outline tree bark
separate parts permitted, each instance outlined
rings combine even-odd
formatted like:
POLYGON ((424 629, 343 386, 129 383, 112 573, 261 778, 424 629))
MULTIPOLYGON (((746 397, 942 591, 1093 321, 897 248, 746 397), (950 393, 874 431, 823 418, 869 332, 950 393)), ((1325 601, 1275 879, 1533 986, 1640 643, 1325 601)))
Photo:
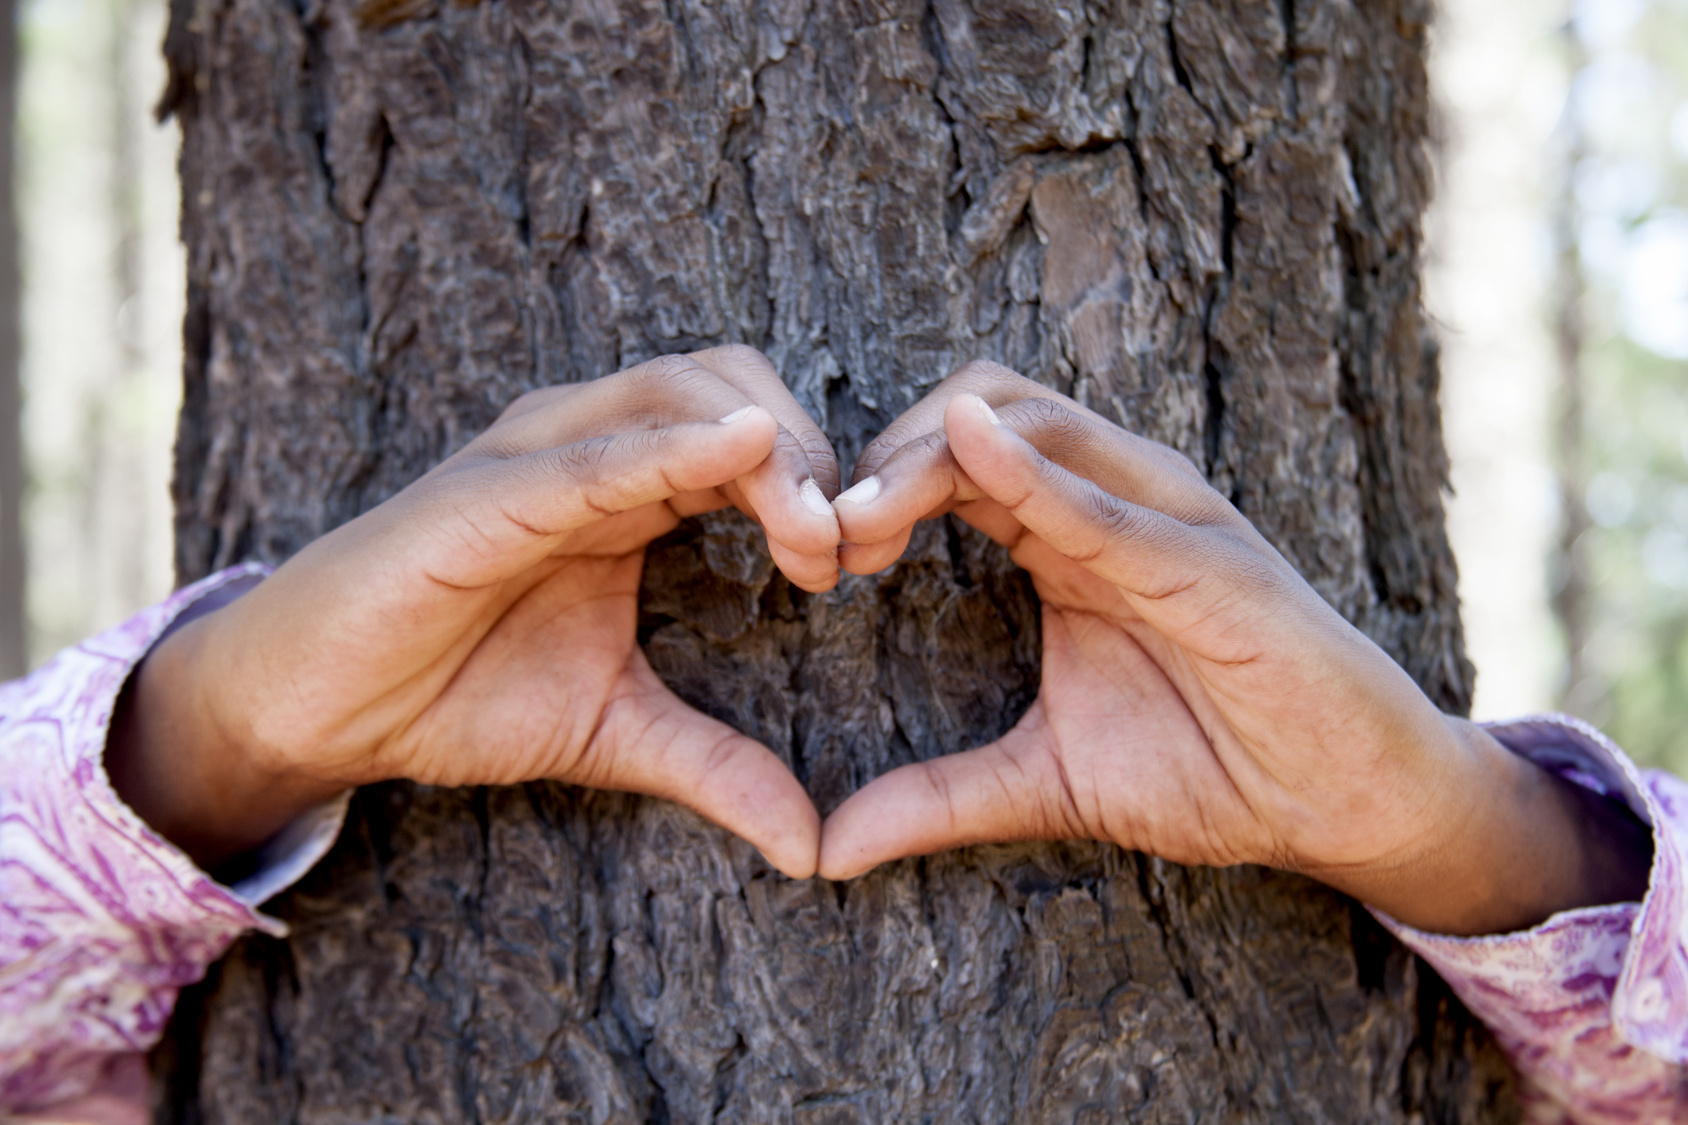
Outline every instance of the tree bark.
MULTIPOLYGON (((469 0, 175 0, 166 108, 183 119, 183 234, 190 253, 185 404, 177 451, 178 569, 183 581, 249 556, 274 561, 388 496, 485 426, 519 392, 722 341, 764 349, 849 463, 868 439, 961 361, 990 356, 1190 455, 1317 587, 1454 712, 1470 698, 1439 492, 1445 479, 1434 344, 1419 305, 1420 218, 1429 188, 1423 0, 1092 0, 1063 7, 1031 0, 469 0)), ((271 908, 293 925, 289 940, 246 939, 183 1002, 159 1062, 162 1118, 182 1120, 720 1122, 1491 1121, 1514 1114, 1509 1073, 1487 1036, 1361 908, 1304 879, 1261 869, 1189 870, 1096 844, 978 848, 896 864, 844 885, 779 878, 751 849, 671 804, 548 784, 458 792, 392 783, 361 791, 335 853, 271 908)), ((1003 552, 953 520, 924 526, 897 568, 809 597, 775 574, 753 526, 719 515, 688 523, 650 551, 640 633, 653 665, 685 699, 773 746, 826 810, 880 771, 996 737, 1029 705, 1039 672, 1037 599, 1003 552)))
POLYGON ((19 19, 15 0, 0 0, 0 679, 18 678, 28 670, 29 630, 26 593, 28 563, 22 511, 27 482, 22 426, 20 253, 15 194, 15 164, 19 62, 17 27, 19 19))

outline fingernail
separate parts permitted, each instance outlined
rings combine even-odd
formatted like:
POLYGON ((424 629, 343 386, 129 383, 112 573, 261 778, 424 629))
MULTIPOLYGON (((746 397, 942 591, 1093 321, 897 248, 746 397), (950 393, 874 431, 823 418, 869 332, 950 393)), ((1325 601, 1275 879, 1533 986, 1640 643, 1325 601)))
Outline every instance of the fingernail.
POLYGON ((729 425, 741 420, 748 415, 755 409, 755 405, 748 405, 738 409, 719 419, 719 424, 729 425))
POLYGON ((881 486, 877 476, 869 476, 839 495, 838 502, 847 501, 857 505, 867 505, 877 498, 881 490, 881 486))
POLYGON ((994 425, 1000 425, 1000 419, 988 403, 980 398, 980 405, 984 414, 990 423, 994 425))
POLYGON ((833 517, 833 509, 818 485, 812 478, 804 482, 800 489, 800 494, 803 505, 812 513, 818 516, 833 517))

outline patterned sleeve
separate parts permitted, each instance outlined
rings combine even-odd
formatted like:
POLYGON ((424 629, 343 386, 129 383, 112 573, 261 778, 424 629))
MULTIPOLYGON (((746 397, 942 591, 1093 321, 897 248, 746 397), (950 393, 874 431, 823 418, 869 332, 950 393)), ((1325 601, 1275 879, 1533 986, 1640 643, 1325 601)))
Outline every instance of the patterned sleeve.
POLYGON ((1688 784, 1662 771, 1641 772, 1608 738, 1573 717, 1550 715, 1486 727, 1504 745, 1546 769, 1623 802, 1654 829, 1655 850, 1648 891, 1642 901, 1567 911, 1526 932, 1465 938, 1420 932, 1379 914, 1380 920, 1442 975, 1471 1010, 1489 1026, 1520 1072, 1527 1121, 1535 1125, 1597 1125, 1688 1120, 1688 971, 1688 784))
POLYGON ((115 794, 102 767, 106 736, 116 699, 132 668, 184 612, 221 604, 262 578, 263 568, 249 565, 220 572, 84 644, 68 649, 27 678, 0 686, 0 1118, 52 1109, 54 1119, 126 1120, 140 1090, 142 1053, 157 1041, 180 988, 194 981, 247 928, 283 933, 280 923, 257 912, 254 907, 296 879, 327 850, 344 817, 344 797, 303 817, 267 846, 254 875, 234 887, 221 886, 140 820, 115 794))

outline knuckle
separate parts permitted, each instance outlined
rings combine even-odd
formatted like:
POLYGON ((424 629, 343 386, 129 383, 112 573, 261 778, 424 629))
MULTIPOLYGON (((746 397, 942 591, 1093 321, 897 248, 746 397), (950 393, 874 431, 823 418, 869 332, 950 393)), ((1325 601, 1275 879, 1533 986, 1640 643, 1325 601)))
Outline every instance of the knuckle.
POLYGON ((577 388, 565 386, 550 386, 530 390, 518 396, 508 404, 500 416, 500 420, 526 413, 566 396, 577 388))
POLYGON ((772 366, 765 354, 747 344, 739 343, 729 343, 692 353, 692 357, 695 361, 712 360, 733 366, 762 367, 771 370, 772 366))
POLYGON ((1144 521, 1140 513, 1096 489, 1089 493, 1087 506, 1090 519, 1102 528, 1110 540, 1133 538, 1144 530, 1144 521))
POLYGON ((720 378, 690 356, 681 354, 668 354, 653 358, 634 370, 637 374, 636 385, 642 393, 659 395, 689 401, 695 398, 700 399, 708 392, 721 386, 720 378))
POLYGON ((550 450, 542 451, 538 456, 537 466, 582 485, 596 482, 602 474, 608 451, 608 441, 602 438, 595 438, 550 450))
POLYGON ((550 452, 554 458, 550 467, 582 486, 601 489, 614 487, 617 466, 632 463, 648 463, 660 453, 662 442, 662 430, 642 430, 622 435, 598 437, 575 443, 550 452))
POLYGON ((904 430, 894 423, 864 447, 856 459, 852 475, 852 484, 880 470, 887 460, 905 444, 904 430))
POLYGON ((1156 514, 1119 501, 1098 490, 1091 492, 1086 507, 1087 520, 1100 532, 1093 546, 1079 562, 1089 562, 1101 557, 1112 548, 1122 544, 1131 544, 1144 547, 1156 547, 1167 537, 1167 531, 1156 514))
POLYGON ((632 506, 651 473, 627 473, 631 466, 645 466, 668 484, 671 478, 661 460, 668 439, 663 431, 649 429, 608 437, 595 437, 540 454, 547 458, 536 475, 562 478, 578 488, 585 506, 601 514, 612 514, 632 506))
POLYGON ((518 436, 517 431, 522 427, 496 424, 476 438, 473 444, 475 454, 489 459, 501 461, 517 458, 526 452, 525 444, 518 436))
POLYGON ((812 472, 835 479, 837 475, 837 459, 830 442, 819 430, 801 430, 792 435, 795 442, 808 462, 812 472))
POLYGON ((794 435, 795 440, 812 461, 835 461, 835 454, 831 443, 819 429, 799 429, 794 435))
POLYGON ((1090 428, 1086 421, 1057 399, 1040 396, 1021 400, 1004 409, 1003 413, 1022 424, 1016 427, 1028 436, 1036 436, 1048 441, 1057 442, 1065 446, 1086 442, 1090 439, 1090 428))
POLYGON ((640 370, 654 378, 664 380, 691 376, 703 370, 700 364, 690 355, 670 353, 652 358, 640 366, 640 370))
MULTIPOLYGON (((872 467, 874 473, 888 473, 897 476, 959 470, 945 432, 941 430, 934 430, 917 435, 900 444, 885 450, 872 467)), ((866 463, 865 454, 857 464, 866 463)), ((858 479, 866 474, 858 470, 858 479)))
POLYGON ((1179 471, 1192 478, 1206 484, 1206 478, 1203 472, 1190 457, 1183 453, 1175 450, 1170 451, 1175 466, 1179 471))
POLYGON ((934 430, 923 434, 906 443, 903 449, 909 455, 927 459, 936 458, 952 459, 948 438, 946 433, 941 430, 934 430))
POLYGON ((688 407, 723 406, 722 396, 727 395, 742 405, 743 396, 712 370, 686 355, 659 357, 663 365, 656 379, 660 394, 671 403, 688 407))
POLYGON ((977 358, 964 363, 941 383, 940 387, 957 393, 974 392, 979 388, 1012 390, 1021 387, 1029 391, 1039 385, 1001 364, 985 358, 977 358))

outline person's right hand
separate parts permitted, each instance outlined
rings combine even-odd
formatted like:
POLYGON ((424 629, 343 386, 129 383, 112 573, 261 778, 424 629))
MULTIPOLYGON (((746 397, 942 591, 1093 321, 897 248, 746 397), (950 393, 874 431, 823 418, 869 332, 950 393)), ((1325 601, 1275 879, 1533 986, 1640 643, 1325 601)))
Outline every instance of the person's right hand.
POLYGON ((438 785, 507 784, 543 778, 674 799, 737 833, 790 876, 810 876, 817 860, 819 817, 797 780, 769 749, 684 704, 656 678, 635 641, 636 605, 645 546, 687 516, 734 504, 762 522, 774 559, 796 584, 816 592, 837 582, 836 465, 830 445, 760 354, 742 346, 660 359, 588 384, 547 388, 520 398, 487 432, 393 498, 311 544, 238 600, 183 627, 156 646, 133 678, 108 748, 108 766, 119 791, 154 827, 208 865, 255 847, 306 809, 348 786, 401 777, 438 785))

